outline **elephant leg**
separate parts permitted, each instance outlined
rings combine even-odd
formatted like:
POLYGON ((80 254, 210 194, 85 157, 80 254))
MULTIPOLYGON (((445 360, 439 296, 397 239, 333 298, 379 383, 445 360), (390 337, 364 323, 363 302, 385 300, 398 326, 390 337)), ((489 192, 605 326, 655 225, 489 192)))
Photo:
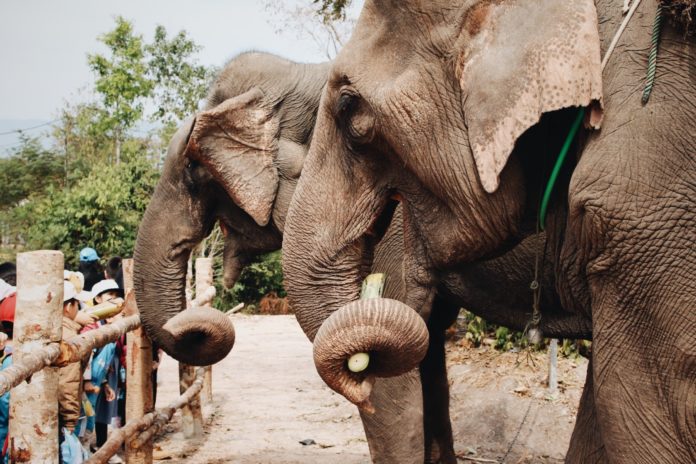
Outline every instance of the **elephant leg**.
POLYGON ((370 398, 375 408, 375 412, 371 414, 361 412, 361 417, 365 431, 373 463, 389 463, 422 464, 424 460, 422 388, 419 373, 415 369, 398 377, 386 378, 378 378, 373 387, 370 398))
MULTIPOLYGON (((616 318, 616 312, 622 313, 627 309, 620 304, 622 296, 619 292, 615 297, 609 296, 611 303, 599 309, 594 308, 593 372, 594 392, 598 422, 604 438, 607 456, 612 463, 643 464, 662 462, 676 463, 696 462, 696 385, 694 381, 696 370, 696 346, 694 342, 694 318, 678 307, 663 306, 673 324, 669 329, 664 320, 648 318, 627 318, 625 314, 616 318)), ((651 310, 636 304, 637 309, 645 315, 651 310)))
POLYGON ((420 367, 420 371, 423 388, 423 400, 425 452, 426 463, 436 463, 455 464, 457 460, 454 450, 452 429, 449 411, 449 386, 447 374, 445 355, 445 331, 455 321, 460 307, 447 304, 436 296, 428 325, 430 336, 428 352, 420 367))
POLYGON ((598 423, 596 407, 594 399, 594 386, 593 377, 592 360, 589 361, 586 380, 581 399, 575 425, 565 460, 565 464, 604 464, 608 462, 598 423))

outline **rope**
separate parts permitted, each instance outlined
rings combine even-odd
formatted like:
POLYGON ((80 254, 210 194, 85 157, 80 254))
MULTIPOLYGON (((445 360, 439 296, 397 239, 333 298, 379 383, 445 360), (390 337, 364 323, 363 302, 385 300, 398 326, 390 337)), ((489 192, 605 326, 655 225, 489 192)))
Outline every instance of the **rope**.
POLYGON ((500 463, 503 464, 509 455, 511 451, 516 443, 520 433, 527 419, 529 413, 534 402, 533 398, 530 398, 529 404, 524 416, 516 433, 500 463))
POLYGON ((643 92, 641 101, 643 105, 647 104, 654 84, 657 61, 657 56, 659 45, 659 41, 661 33, 662 15, 662 2, 658 2, 656 15, 653 26, 651 44, 651 48, 648 60, 648 67, 645 87, 643 92))
POLYGON ((601 65, 602 72, 603 71, 618 42, 619 39, 623 33, 628 23, 635 12, 641 0, 635 0, 626 14, 626 15, 615 35, 612 40, 604 56, 601 65))

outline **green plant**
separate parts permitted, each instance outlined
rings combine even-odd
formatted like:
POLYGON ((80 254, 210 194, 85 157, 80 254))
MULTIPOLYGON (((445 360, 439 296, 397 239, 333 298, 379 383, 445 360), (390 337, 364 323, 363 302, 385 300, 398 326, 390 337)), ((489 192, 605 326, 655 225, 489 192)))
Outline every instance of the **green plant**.
POLYGON ((131 256, 139 223, 156 184, 159 174, 151 165, 143 160, 136 159, 117 166, 103 164, 95 166, 88 176, 63 190, 49 188, 47 196, 29 201, 16 209, 17 220, 24 224, 28 249, 54 249, 63 251, 67 265, 76 266, 78 251, 85 246, 95 247, 102 256, 131 256))
MULTIPOLYGON (((283 278, 281 260, 281 251, 279 250, 268 254, 262 255, 245 267, 238 280, 231 289, 222 288, 221 279, 216 277, 216 284, 218 292, 214 302, 214 306, 224 311, 242 302, 247 304, 245 313, 256 307, 261 298, 272 292, 281 298, 286 295, 283 285, 283 278)), ((222 275, 222 258, 217 258, 215 264, 217 276, 222 275)))

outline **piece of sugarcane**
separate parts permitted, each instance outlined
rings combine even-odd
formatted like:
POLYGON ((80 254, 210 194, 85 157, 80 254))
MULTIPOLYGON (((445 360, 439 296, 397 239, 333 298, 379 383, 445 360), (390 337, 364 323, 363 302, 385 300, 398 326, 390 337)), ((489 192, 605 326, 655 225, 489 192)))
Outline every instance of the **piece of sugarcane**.
MULTIPOLYGON (((360 299, 381 298, 386 278, 385 274, 381 273, 375 273, 367 276, 363 282, 360 299)), ((354 354, 348 359, 347 364, 350 371, 356 373, 362 372, 368 367, 370 358, 370 353, 360 352, 354 354)))
POLYGON ((114 316, 121 312, 123 308, 124 304, 124 299, 120 298, 115 298, 96 305, 89 309, 87 312, 90 316, 94 316, 100 320, 106 319, 114 316))

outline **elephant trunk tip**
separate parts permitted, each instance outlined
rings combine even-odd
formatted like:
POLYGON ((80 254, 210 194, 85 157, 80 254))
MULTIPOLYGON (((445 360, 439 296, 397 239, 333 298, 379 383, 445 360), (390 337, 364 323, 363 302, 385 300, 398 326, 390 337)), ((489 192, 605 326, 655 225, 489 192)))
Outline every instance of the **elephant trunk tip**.
POLYGON ((417 367, 425 356, 429 339, 427 327, 421 316, 412 309, 399 301, 380 298, 353 301, 335 312, 322 324, 314 339, 313 351, 315 364, 318 372, 327 385, 366 412, 375 412, 369 398, 376 377, 389 377, 401 375, 417 367))
POLYGON ((202 366, 212 365, 224 359, 233 347, 235 339, 234 327, 229 317, 217 310, 203 307, 199 308, 194 307, 183 311, 169 320, 162 328, 166 335, 163 348, 171 355, 181 362, 191 365, 202 366))

